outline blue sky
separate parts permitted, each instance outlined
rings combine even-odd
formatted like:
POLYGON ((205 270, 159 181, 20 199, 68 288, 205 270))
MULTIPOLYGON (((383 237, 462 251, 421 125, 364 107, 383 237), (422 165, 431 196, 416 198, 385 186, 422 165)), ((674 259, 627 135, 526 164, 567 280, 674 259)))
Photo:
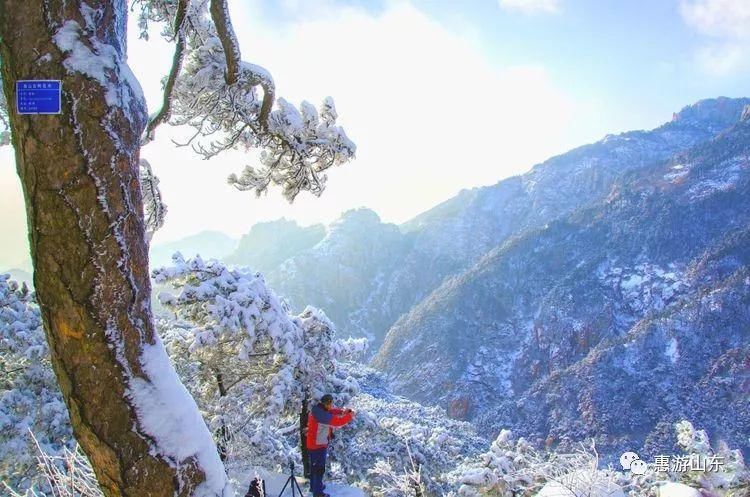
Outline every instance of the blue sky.
MULTIPOLYGON (((548 157, 617 132, 657 127, 682 107, 703 98, 750 96, 750 0, 411 0, 230 0, 230 10, 245 60, 267 67, 276 81, 277 94, 296 104, 305 99, 317 105, 326 95, 334 96, 342 124, 358 146, 356 161, 330 172, 327 190, 321 198, 301 197, 289 206, 276 190, 259 199, 226 186, 226 177, 254 160, 254 154, 228 153, 205 163, 186 148, 176 149, 170 139, 185 135, 184 130, 161 127, 156 140, 141 150, 159 177, 169 211, 164 228, 155 235, 155 244, 211 229, 239 237, 257 222, 286 217, 304 224, 332 221, 344 210, 363 206, 372 208, 386 221, 400 223, 467 188, 491 184, 527 170, 548 157)), ((5 236, 0 248, 0 268, 24 265, 27 251, 23 202, 9 146, 0 150, 0 228, 5 236)), ((173 49, 154 32, 150 42, 139 40, 133 28, 129 34, 129 64, 142 85, 152 113, 160 104, 160 81, 170 63, 173 49)))
MULTIPOLYGON (((722 95, 736 97, 747 96, 750 88, 750 62, 737 60, 724 67, 722 61, 733 47, 741 47, 740 53, 750 60, 750 26, 740 34, 732 34, 732 24, 750 23, 750 2, 742 0, 512 0, 505 2, 501 0, 415 0, 410 3, 452 31, 470 38, 480 51, 498 67, 531 64, 543 66, 554 83, 580 99, 601 101, 610 115, 601 121, 613 132, 658 125, 672 112, 699 99, 722 95), (715 14, 708 12, 696 19, 694 13, 702 8, 715 9, 715 14), (709 51, 714 64, 701 58, 709 51)), ((319 2, 277 1, 261 1, 259 11, 280 26, 314 14, 320 7, 319 2)), ((325 3, 364 9, 376 16, 399 2, 378 0, 360 1, 343 0, 325 3)))

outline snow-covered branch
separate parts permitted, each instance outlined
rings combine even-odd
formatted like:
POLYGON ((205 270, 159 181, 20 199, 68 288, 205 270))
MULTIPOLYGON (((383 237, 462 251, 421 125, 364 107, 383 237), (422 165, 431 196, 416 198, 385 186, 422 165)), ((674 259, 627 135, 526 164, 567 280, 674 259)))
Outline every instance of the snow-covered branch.
POLYGON ((275 84, 270 74, 262 67, 242 61, 238 41, 232 28, 226 0, 210 1, 210 17, 207 0, 189 2, 186 8, 182 2, 150 1, 142 0, 141 27, 144 34, 150 21, 164 22, 175 28, 162 34, 169 39, 177 39, 178 46, 165 90, 164 115, 155 117, 148 127, 146 139, 152 139, 155 127, 171 115, 173 124, 193 126, 195 133, 184 145, 190 145, 200 155, 210 158, 223 151, 241 146, 261 149, 260 165, 246 167, 239 175, 231 174, 228 182, 240 190, 251 190, 260 195, 272 184, 280 186, 285 197, 291 202, 303 190, 319 196, 325 188, 327 169, 354 158, 356 147, 336 121, 338 116, 332 99, 328 96, 318 109, 304 101, 298 108, 282 98, 275 99, 275 84), (186 61, 182 68, 181 35, 187 38, 186 61), (184 22, 178 22, 183 8, 186 12, 184 22))
POLYGON ((228 11, 227 0, 211 0, 210 7, 210 14, 216 28, 217 35, 221 42, 225 56, 226 62, 226 69, 225 78, 227 85, 234 85, 239 79, 239 73, 241 58, 239 43, 233 29, 228 11))

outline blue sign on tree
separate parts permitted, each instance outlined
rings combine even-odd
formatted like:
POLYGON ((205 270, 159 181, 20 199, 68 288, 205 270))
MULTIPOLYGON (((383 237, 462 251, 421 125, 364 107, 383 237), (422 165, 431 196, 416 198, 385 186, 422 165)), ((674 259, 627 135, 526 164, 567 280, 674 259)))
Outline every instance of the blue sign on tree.
POLYGON ((61 111, 61 80, 22 80, 16 82, 16 106, 18 114, 59 114, 61 111))

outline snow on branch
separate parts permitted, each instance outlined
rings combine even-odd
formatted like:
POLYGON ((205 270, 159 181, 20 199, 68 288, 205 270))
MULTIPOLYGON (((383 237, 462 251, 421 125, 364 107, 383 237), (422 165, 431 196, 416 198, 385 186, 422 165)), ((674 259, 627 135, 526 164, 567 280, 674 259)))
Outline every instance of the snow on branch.
POLYGON ((262 149, 260 165, 247 167, 239 174, 229 176, 229 183, 243 191, 252 190, 259 196, 272 184, 280 186, 285 197, 291 202, 303 190, 319 196, 325 188, 327 169, 346 162, 355 156, 356 146, 336 122, 338 118, 332 98, 326 98, 318 109, 305 101, 298 108, 282 98, 275 98, 275 84, 270 74, 262 67, 242 61, 238 42, 232 27, 226 0, 211 0, 209 9, 207 0, 174 2, 141 0, 141 30, 145 35, 149 21, 165 22, 174 28, 163 33, 166 38, 178 41, 170 74, 166 82, 163 108, 149 123, 145 140, 151 139, 157 125, 171 118, 171 124, 192 126, 195 132, 187 141, 178 145, 191 147, 206 159, 211 158, 223 151, 241 146, 262 149), (184 67, 181 42, 185 39, 187 43, 184 67))
POLYGON ((146 234, 149 241, 150 241, 154 233, 163 226, 166 217, 167 207, 163 202, 161 192, 158 186, 160 180, 154 174, 148 160, 140 159, 140 183, 144 208, 144 220, 146 228, 146 234))

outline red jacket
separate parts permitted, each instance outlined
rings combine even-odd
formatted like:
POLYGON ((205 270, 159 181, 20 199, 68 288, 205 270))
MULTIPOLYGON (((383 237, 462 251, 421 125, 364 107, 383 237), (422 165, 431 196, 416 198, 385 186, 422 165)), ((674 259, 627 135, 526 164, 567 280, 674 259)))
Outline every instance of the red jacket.
POLYGON ((337 408, 325 409, 322 404, 316 404, 312 408, 308 417, 306 444, 308 450, 312 450, 326 448, 333 435, 333 427, 342 427, 351 421, 353 416, 352 412, 345 413, 343 410, 337 408))

